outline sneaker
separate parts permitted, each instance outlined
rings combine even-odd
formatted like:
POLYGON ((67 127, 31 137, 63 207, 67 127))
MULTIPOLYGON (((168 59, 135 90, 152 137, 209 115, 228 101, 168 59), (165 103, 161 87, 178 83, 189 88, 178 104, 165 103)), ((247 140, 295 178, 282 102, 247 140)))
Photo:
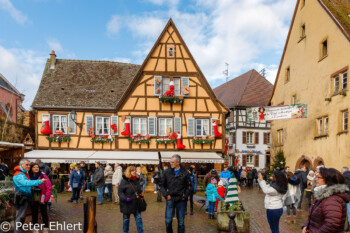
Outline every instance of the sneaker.
POLYGON ((86 190, 84 191, 86 192, 90 192, 92 190, 88 189, 86 190))
POLYGON ((96 205, 102 205, 102 203, 96 202, 96 205))
POLYGON ((154 191, 154 194, 157 194, 157 191, 154 191))
POLYGON ((68 202, 73 202, 73 200, 71 199, 69 199, 68 202))
POLYGON ((78 202, 79 201, 75 200, 71 203, 77 204, 78 202))

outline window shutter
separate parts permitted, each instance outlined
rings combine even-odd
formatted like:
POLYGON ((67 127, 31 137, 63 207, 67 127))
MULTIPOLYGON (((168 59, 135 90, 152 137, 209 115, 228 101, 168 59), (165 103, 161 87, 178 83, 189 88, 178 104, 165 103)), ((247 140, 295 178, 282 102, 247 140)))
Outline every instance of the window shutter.
POLYGON ((48 120, 51 127, 50 120, 50 114, 42 114, 42 126, 45 126, 44 122, 48 120))
POLYGON ((214 133, 215 135, 213 125, 213 121, 217 119, 215 118, 211 118, 210 121, 211 119, 210 123, 211 127, 211 134, 213 137, 214 133))
POLYGON ((264 140, 263 138, 264 144, 268 144, 268 133, 264 133, 264 140))
POLYGON ((148 117, 148 132, 149 136, 157 136, 157 118, 155 117, 148 117))
POLYGON ((242 142, 243 144, 247 144, 247 132, 243 132, 242 135, 242 142))
MULTIPOLYGON (((87 135, 89 134, 89 130, 91 126, 92 128, 94 127, 93 116, 91 115, 86 115, 85 118, 85 134, 87 135)), ((93 132, 95 131, 93 128, 93 132)))
POLYGON ((188 118, 187 121, 187 136, 190 137, 194 137, 195 135, 195 119, 193 118, 188 118))
POLYGON ((255 155, 254 165, 255 167, 259 167, 259 155, 255 155))
POLYGON ((157 96, 162 96, 162 76, 154 76, 154 95, 157 96))
POLYGON ((118 135, 119 130, 118 121, 119 123, 118 118, 118 116, 112 116, 111 119, 111 125, 115 124, 117 129, 117 131, 110 135, 118 135))
POLYGON ((72 120, 71 115, 72 114, 68 114, 68 127, 72 130, 67 132, 70 134, 76 134, 76 123, 72 120))
POLYGON ((174 120, 174 132, 177 133, 179 132, 180 136, 182 133, 182 128, 181 117, 175 117, 174 120))
POLYGON ((190 91, 189 84, 189 77, 181 77, 181 92, 183 96, 189 96, 190 93, 188 92, 190 91))
POLYGON ((256 132, 255 135, 255 140, 254 144, 259 144, 259 132, 256 132))
POLYGON ((242 166, 244 166, 244 168, 247 164, 247 155, 242 155, 242 166))
POLYGON ((236 132, 233 132, 233 142, 231 143, 236 144, 236 132))

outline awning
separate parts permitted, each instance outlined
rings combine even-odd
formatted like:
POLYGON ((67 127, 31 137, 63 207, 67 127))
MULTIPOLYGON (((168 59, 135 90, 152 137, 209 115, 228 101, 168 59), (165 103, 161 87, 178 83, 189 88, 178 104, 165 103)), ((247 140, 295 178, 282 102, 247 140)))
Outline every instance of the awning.
POLYGON ((162 163, 163 162, 169 162, 172 155, 177 154, 181 156, 181 162, 184 163, 224 163, 224 159, 218 154, 214 152, 188 152, 178 151, 175 151, 171 152, 161 152, 162 163))
POLYGON ((97 162, 106 163, 111 163, 132 164, 159 164, 158 152, 132 151, 99 151, 67 150, 34 150, 24 154, 24 158, 26 158, 32 161, 39 159, 46 163, 80 163, 82 160, 86 163, 93 163, 97 162))

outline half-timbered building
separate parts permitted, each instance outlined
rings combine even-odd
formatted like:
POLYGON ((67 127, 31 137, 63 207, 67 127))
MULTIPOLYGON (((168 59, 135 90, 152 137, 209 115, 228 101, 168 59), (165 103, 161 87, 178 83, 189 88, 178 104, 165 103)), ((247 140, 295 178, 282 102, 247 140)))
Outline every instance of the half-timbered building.
POLYGON ((26 155, 30 158, 35 158, 45 154, 46 162, 70 162, 84 160, 91 162, 100 161, 108 163, 112 162, 153 164, 158 163, 158 152, 164 161, 168 161, 172 154, 177 153, 181 155, 184 163, 213 163, 219 169, 223 160, 221 155, 224 151, 225 141, 225 116, 228 110, 216 97, 177 29, 171 18, 141 66, 118 62, 57 59, 54 50, 50 55, 45 67, 40 86, 32 106, 35 111, 36 121, 36 150, 26 155))
POLYGON ((214 89, 214 92, 219 100, 227 106, 230 110, 226 120, 226 127, 228 142, 228 152, 230 156, 230 164, 235 164, 239 166, 262 168, 269 167, 270 159, 270 122, 265 121, 261 122, 248 121, 246 112, 248 107, 267 106, 271 93, 272 93, 273 85, 255 70, 251 70, 233 79, 228 82, 221 85, 214 89))

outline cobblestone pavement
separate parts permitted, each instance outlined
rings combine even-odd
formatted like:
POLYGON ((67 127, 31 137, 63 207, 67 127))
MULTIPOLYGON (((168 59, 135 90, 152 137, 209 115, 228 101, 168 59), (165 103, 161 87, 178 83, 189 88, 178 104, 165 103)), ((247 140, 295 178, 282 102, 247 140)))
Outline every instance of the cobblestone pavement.
MULTIPOLYGON (((266 216, 266 211, 264 208, 264 194, 255 187, 253 188, 243 188, 240 197, 245 207, 251 213, 251 232, 259 232, 266 233, 270 232, 266 216)), ((145 197, 148 204, 147 211, 142 213, 144 231, 147 233, 165 232, 165 201, 160 203, 156 201, 156 195, 149 191, 145 197)), ((50 221, 55 221, 73 223, 83 222, 83 204, 73 204, 66 201, 71 197, 71 193, 59 194, 58 202, 54 204, 54 209, 50 213, 50 221)), ((119 206, 108 202, 101 206, 97 206, 97 214, 96 218, 98 226, 98 232, 112 233, 113 232, 117 233, 122 232, 122 214, 120 213, 119 206)), ((201 205, 196 203, 193 216, 187 215, 185 219, 186 232, 200 232, 202 233, 217 232, 216 221, 208 219, 204 209, 199 211, 201 205)), ((306 206, 304 206, 305 210, 297 213, 297 224, 288 224, 284 222, 286 213, 283 214, 280 224, 280 233, 286 233, 301 232, 300 227, 307 218, 306 206)), ((130 233, 137 232, 134 218, 131 215, 130 226, 130 233)), ((173 222, 173 227, 176 233, 177 221, 175 218, 173 222)), ((95 195, 95 192, 83 194, 85 197, 95 195)), ((200 192, 197 197, 198 199, 205 194, 200 192)), ((73 231, 66 231, 62 230, 57 232, 64 233, 73 231)))

